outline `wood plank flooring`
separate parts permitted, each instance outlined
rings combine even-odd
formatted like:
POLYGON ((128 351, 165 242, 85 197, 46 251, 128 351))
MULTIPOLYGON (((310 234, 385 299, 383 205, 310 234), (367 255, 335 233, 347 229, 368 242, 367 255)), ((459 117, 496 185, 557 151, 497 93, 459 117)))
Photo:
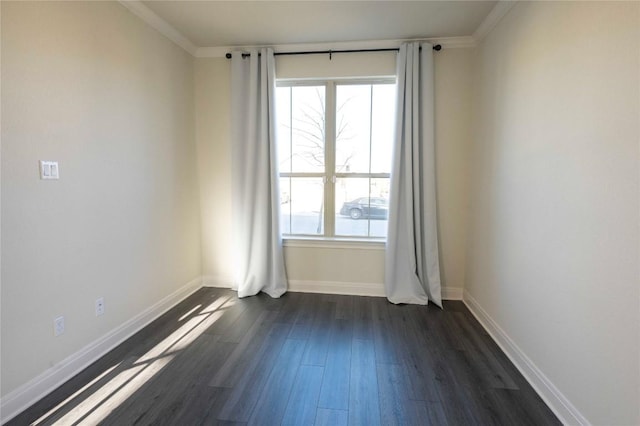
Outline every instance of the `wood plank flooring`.
POLYGON ((240 300, 230 290, 203 288, 8 423, 12 425, 86 424, 123 425, 536 425, 558 425, 559 421, 485 332, 461 302, 446 302, 444 311, 432 306, 395 306, 382 298, 290 293, 279 299, 271 299, 266 294, 240 300))

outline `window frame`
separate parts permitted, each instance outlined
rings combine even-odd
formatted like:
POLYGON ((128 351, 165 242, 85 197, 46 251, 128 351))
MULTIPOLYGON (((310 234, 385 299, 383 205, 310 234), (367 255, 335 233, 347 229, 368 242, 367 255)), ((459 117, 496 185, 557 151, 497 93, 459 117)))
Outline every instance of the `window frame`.
MULTIPOLYGON (((323 86, 325 91, 325 115, 324 168, 324 172, 278 172, 278 178, 321 178, 323 182, 323 192, 324 196, 323 205, 323 234, 288 234, 282 233, 282 239, 292 241, 318 241, 355 242, 361 244, 374 243, 378 244, 386 242, 387 237, 336 235, 335 216, 336 218, 335 191, 337 179, 344 178, 366 178, 370 179, 383 178, 390 179, 391 173, 368 173, 336 172, 336 128, 337 110, 336 99, 337 87, 341 85, 364 85, 387 84, 397 85, 397 78, 393 76, 384 76, 382 77, 361 77, 334 79, 329 78, 315 79, 276 79, 276 87, 290 87, 323 86)), ((367 218, 368 224, 368 233, 370 233, 370 218, 367 218)), ((369 195, 369 199, 376 198, 369 195)))

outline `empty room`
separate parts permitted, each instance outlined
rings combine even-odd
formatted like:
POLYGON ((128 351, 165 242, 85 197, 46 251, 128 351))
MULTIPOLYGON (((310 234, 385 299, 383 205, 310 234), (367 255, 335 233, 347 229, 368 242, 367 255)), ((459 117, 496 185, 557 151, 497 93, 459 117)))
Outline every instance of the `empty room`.
POLYGON ((4 1, 0 1, 0 203, 0 424, 13 425, 640 425, 640 1, 4 1))

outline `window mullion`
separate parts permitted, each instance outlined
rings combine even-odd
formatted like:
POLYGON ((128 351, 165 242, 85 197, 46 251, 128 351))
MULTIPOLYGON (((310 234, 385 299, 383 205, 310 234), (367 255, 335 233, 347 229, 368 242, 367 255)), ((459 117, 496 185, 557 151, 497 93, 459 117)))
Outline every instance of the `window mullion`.
MULTIPOLYGON (((372 148, 373 150, 372 142, 373 134, 372 136, 373 128, 373 84, 370 87, 370 96, 369 103, 370 107, 369 114, 369 164, 368 168, 369 174, 368 184, 369 204, 369 208, 371 208, 371 180, 372 166, 371 168, 372 160, 372 148)), ((367 222, 367 236, 371 237, 371 219, 369 218, 367 222)))
MULTIPOLYGON (((288 91, 289 95, 289 144, 290 142, 289 151, 289 171, 293 172, 293 124, 293 90, 290 86, 288 91)), ((291 206, 291 202, 289 205, 289 228, 290 232, 293 228, 293 216, 291 206)), ((292 188, 292 180, 289 175, 289 198, 291 198, 292 188)))
POLYGON ((325 207, 324 211, 325 229, 325 236, 331 237, 335 236, 335 182, 336 140, 336 83, 330 80, 327 84, 327 88, 325 104, 325 174, 325 207))

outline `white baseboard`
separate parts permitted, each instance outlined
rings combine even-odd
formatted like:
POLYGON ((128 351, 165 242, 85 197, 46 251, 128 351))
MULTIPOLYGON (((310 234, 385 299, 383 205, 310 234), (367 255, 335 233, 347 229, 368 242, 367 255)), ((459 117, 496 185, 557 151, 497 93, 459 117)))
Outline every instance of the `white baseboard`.
POLYGON ((467 307, 529 383, 555 414, 563 424, 569 424, 590 425, 590 423, 550 380, 517 345, 469 293, 465 291, 463 301, 467 307))
POLYGON ((232 288, 232 279, 228 278, 212 276, 202 276, 202 285, 205 287, 228 288, 232 288))
POLYGON ((463 300, 463 288, 459 287, 442 287, 441 290, 441 295, 443 300, 463 300))
MULTIPOLYGON (((289 280, 289 291, 295 292, 318 293, 330 294, 351 295, 381 297, 385 297, 384 283, 369 283, 347 282, 319 281, 289 280)), ((442 287, 442 300, 462 300, 463 293, 462 288, 454 287, 442 287)))
MULTIPOLYGON (((337 282, 331 281, 290 280, 288 282, 288 291, 295 292, 346 295, 385 297, 384 283, 337 282)), ((231 288, 232 280, 228 278, 209 276, 203 276, 203 286, 209 287, 226 288, 231 288)), ((442 287, 442 298, 445 300, 462 300, 463 289, 458 287, 442 287)))
POLYGON ((131 336, 160 316, 197 290, 202 287, 202 278, 198 277, 142 312, 47 370, 2 398, 0 404, 2 416, 0 423, 5 423, 71 378, 131 336))
POLYGON ((288 290, 292 292, 315 293, 364 296, 384 297, 384 287, 382 283, 368 283, 346 282, 320 281, 289 280, 289 286, 288 290))
MULTIPOLYGON (((351 295, 372 296, 384 296, 384 291, 383 284, 373 283, 337 282, 325 281, 288 280, 288 291, 297 292, 331 294, 351 295)), ((232 280, 228 278, 209 276, 203 276, 203 286, 209 287, 228 288, 232 288, 232 280)))

